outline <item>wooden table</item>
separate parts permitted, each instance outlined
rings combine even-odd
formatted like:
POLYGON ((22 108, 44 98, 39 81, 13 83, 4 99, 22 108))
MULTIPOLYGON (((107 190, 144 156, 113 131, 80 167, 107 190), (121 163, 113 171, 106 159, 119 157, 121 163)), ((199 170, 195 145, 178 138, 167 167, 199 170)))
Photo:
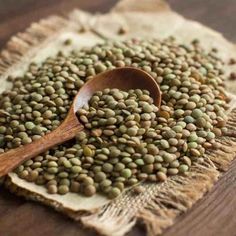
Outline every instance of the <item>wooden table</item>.
MULTIPOLYGON (((178 218, 175 225, 164 232, 164 236, 185 236, 189 235, 194 236, 236 236, 236 159, 232 164, 228 172, 224 174, 215 186, 213 190, 209 193, 192 208, 188 213, 183 215, 178 218)), ((0 189, 0 236, 86 236, 95 236, 95 233, 81 228, 81 226, 64 216, 45 206, 32 202, 28 202, 11 194, 6 190, 0 189)), ((93 12, 97 11, 104 12, 110 9, 117 1, 115 0, 57 0, 42 0, 38 1, 34 0, 0 0, 0 48, 4 46, 9 37, 17 32, 25 29, 32 22, 51 14, 64 14, 75 7, 78 7, 93 12)), ((182 0, 167 0, 174 9, 187 17, 201 22, 221 32, 230 40, 236 41, 236 0, 190 0, 186 1, 182 0)), ((127 235, 132 236, 138 236, 145 235, 145 231, 137 227, 127 235)))

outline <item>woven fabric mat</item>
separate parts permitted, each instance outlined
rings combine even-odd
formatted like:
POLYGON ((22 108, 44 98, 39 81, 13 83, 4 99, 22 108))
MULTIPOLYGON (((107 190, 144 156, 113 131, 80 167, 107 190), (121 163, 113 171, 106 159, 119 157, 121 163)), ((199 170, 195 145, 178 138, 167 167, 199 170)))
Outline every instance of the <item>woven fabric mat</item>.
MULTIPOLYGON (((93 15, 80 10, 73 11, 65 18, 53 16, 34 24, 23 33, 18 34, 10 40, 6 48, 0 55, 0 92, 11 86, 5 79, 10 75, 22 75, 31 61, 41 63, 46 57, 56 55, 58 51, 62 50, 67 53, 74 48, 88 47, 108 39, 123 40, 136 37, 143 38, 165 38, 169 36, 175 36, 179 42, 190 43, 194 38, 199 38, 206 51, 213 47, 218 48, 222 59, 227 63, 236 53, 236 46, 229 42, 220 34, 196 22, 188 20, 171 10, 165 2, 160 0, 121 0, 109 13, 101 15, 93 15), (68 38, 72 39, 72 45, 68 47, 62 47, 63 42, 68 38), (122 29, 128 31, 124 34, 118 34, 122 29)), ((179 176, 169 177, 166 182, 158 184, 144 184, 146 191, 138 196, 133 196, 129 189, 115 200, 110 201, 98 194, 90 199, 71 193, 63 196, 49 195, 44 188, 20 179, 13 173, 9 174, 4 181, 5 185, 13 192, 26 198, 44 203, 66 214, 74 219, 104 235, 123 236, 140 220, 146 225, 148 235, 158 235, 166 228, 173 224, 176 217, 185 212, 212 187, 219 177, 221 172, 227 170, 229 164, 236 155, 236 141, 235 134, 236 112, 234 108, 235 100, 233 94, 236 90, 236 84, 233 82, 227 83, 227 88, 233 98, 231 102, 231 109, 228 114, 229 118, 227 125, 230 131, 227 135, 217 140, 222 144, 221 148, 205 155, 205 163, 193 165, 188 176, 179 176)), ((225 65, 225 70, 229 73, 235 70, 235 65, 225 65)))

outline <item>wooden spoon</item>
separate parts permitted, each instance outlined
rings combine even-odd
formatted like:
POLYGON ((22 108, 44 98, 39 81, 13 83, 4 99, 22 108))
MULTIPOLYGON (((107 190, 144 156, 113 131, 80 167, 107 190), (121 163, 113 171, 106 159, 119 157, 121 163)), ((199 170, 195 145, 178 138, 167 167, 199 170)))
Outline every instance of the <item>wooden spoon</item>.
POLYGON ((58 128, 39 139, 31 143, 9 151, 0 155, 0 177, 5 175, 25 161, 34 157, 46 151, 51 148, 74 138, 78 133, 84 129, 83 125, 79 121, 76 115, 77 110, 87 103, 93 94, 97 91, 107 88, 117 88, 126 91, 130 89, 145 89, 149 91, 151 96, 153 99, 156 106, 160 107, 161 99, 161 94, 159 86, 151 76, 142 70, 128 67, 124 67, 122 68, 114 69, 97 75, 86 83, 83 86, 79 91, 74 100, 66 118, 58 128))

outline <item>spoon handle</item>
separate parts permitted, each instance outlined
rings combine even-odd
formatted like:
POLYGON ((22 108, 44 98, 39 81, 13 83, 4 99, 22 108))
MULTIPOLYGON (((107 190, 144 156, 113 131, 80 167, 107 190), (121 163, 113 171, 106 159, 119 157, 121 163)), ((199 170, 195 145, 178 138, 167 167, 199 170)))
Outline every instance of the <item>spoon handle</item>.
POLYGON ((64 122, 56 129, 50 133, 35 141, 31 143, 6 152, 0 155, 0 177, 4 176, 5 175, 11 171, 19 165, 25 161, 30 159, 42 153, 55 146, 65 142, 66 141, 73 139, 79 132, 83 130, 83 126, 77 122, 64 122))

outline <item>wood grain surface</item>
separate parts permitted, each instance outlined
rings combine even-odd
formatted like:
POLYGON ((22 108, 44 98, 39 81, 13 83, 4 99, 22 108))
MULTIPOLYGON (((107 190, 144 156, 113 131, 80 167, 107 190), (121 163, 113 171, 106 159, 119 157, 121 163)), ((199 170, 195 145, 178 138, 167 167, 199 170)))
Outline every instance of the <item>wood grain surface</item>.
MULTIPOLYGON (((236 161, 235 159, 228 171, 224 173, 211 192, 210 192, 191 209, 185 214, 178 218, 175 225, 164 232, 163 236, 236 236, 236 161)), ((45 206, 19 198, 0 188, 0 236, 96 236, 95 232, 89 231, 66 217, 45 206)), ((103 12, 107 11, 118 1, 114 0, 9 0, 0 0, 0 48, 2 48, 10 36, 25 29, 32 22, 51 14, 64 14, 75 7, 94 12, 98 11, 103 12)), ((223 33, 230 41, 236 41, 236 0, 168 0, 173 9, 191 19, 197 20, 223 33)), ((128 234, 130 236, 138 236, 145 235, 145 230, 137 225, 133 231, 128 234)))

